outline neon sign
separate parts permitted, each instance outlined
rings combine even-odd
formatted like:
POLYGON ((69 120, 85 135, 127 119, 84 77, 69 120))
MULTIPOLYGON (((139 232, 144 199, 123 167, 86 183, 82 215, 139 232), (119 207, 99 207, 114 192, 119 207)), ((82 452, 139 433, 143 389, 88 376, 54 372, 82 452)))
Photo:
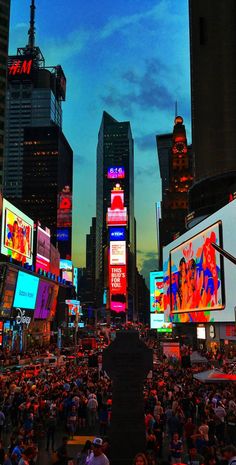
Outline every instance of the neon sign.
POLYGON ((124 167, 109 167, 107 173, 107 178, 110 179, 124 179, 125 177, 125 172, 124 167))
POLYGON ((119 184, 117 184, 113 190, 111 192, 111 207, 108 207, 107 214, 107 225, 110 226, 126 226, 128 221, 127 208, 128 207, 124 207, 124 192, 121 188, 119 184))
POLYGON ((12 76, 25 74, 30 75, 32 67, 33 62, 32 58, 31 60, 26 60, 16 60, 10 65, 8 69, 9 75, 13 75, 12 76))

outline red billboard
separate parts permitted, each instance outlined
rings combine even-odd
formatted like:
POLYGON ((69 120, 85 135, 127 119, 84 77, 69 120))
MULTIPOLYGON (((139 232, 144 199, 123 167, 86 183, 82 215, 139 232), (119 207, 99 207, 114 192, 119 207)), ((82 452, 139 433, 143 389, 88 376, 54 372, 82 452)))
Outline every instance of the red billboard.
POLYGON ((58 228, 65 227, 71 227, 72 223, 72 194, 70 186, 66 185, 65 185, 61 192, 58 195, 58 199, 57 220, 57 226, 58 228))
POLYGON ((109 276, 110 298, 110 309, 117 312, 121 312, 126 311, 126 299, 127 277, 127 272, 126 265, 122 265, 118 266, 109 265, 109 276))
POLYGON ((50 271, 50 250, 51 246, 50 241, 50 231, 47 227, 45 230, 39 226, 37 228, 37 243, 36 264, 36 273, 39 269, 43 269, 45 271, 50 271))
POLYGON ((126 226, 128 221, 127 211, 127 207, 124 206, 124 192, 121 188, 119 184, 117 184, 113 189, 111 192, 111 207, 108 207, 107 214, 107 226, 126 226))

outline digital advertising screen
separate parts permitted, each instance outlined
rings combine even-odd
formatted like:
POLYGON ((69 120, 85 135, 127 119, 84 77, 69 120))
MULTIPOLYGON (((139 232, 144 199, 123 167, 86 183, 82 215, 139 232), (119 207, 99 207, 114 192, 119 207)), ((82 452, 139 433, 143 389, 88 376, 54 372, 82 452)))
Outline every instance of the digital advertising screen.
POLYGON ((66 242, 64 241, 69 241, 70 236, 69 231, 69 229, 67 228, 60 228, 58 229, 57 230, 57 240, 59 241, 66 242))
POLYGON ((7 200, 3 199, 2 233, 1 242, 1 252, 3 255, 10 256, 14 259, 22 263, 29 263, 29 265, 32 265, 33 246, 33 234, 34 222, 28 216, 23 213, 10 203, 7 200))
POLYGON ((116 312, 122 312, 126 311, 126 296, 127 280, 127 276, 126 265, 115 266, 109 265, 109 275, 110 297, 110 309, 116 312))
POLYGON ((60 259, 60 269, 65 270, 72 270, 73 266, 72 261, 70 260, 64 259, 60 259))
POLYGON ((70 186, 66 185, 65 185, 61 192, 58 195, 58 199, 57 220, 57 226, 58 228, 71 227, 72 223, 72 194, 70 186))
POLYGON ((73 274, 72 270, 63 270, 62 273, 62 279, 63 279, 68 282, 72 283, 73 281, 73 274))
POLYGON ((59 276, 60 272, 60 254, 58 249, 51 244, 50 249, 50 272, 55 275, 58 276, 59 276))
POLYGON ((110 241, 110 265, 125 265, 126 263, 126 241, 110 241))
POLYGON ((11 315, 11 310, 13 305, 13 301, 15 290, 18 271, 12 268, 7 267, 4 282, 3 293, 2 297, 0 315, 4 318, 9 318, 11 315))
POLYGON ((197 339, 205 340, 206 338, 206 331, 205 327, 197 327, 197 339))
POLYGON ((155 272, 150 272, 150 312, 161 313, 159 312, 164 312, 163 292, 164 290, 163 271, 153 271, 155 272))
POLYGON ((124 241, 126 239, 125 228, 123 227, 110 227, 109 230, 109 240, 112 241, 124 241))
POLYGON ((68 315, 71 316, 75 316, 80 313, 80 301, 74 300, 66 300, 65 302, 68 306, 68 315))
POLYGON ((34 310, 35 308, 37 294, 39 283, 39 278, 33 275, 20 271, 19 270, 18 274, 16 287, 14 299, 13 307, 17 307, 23 309, 27 309, 34 310))
POLYGON ((122 166, 118 167, 109 167, 107 173, 107 178, 110 179, 124 179, 125 177, 125 171, 124 167, 120 167, 122 166))
POLYGON ((124 191, 121 189, 119 184, 116 185, 118 186, 114 188, 111 192, 111 207, 108 207, 107 214, 107 225, 110 226, 126 226, 128 221, 127 209, 128 208, 124 206, 124 191))
POLYGON ((50 316, 50 312, 53 305, 54 293, 54 288, 55 284, 52 282, 40 279, 35 309, 34 314, 34 318, 37 319, 46 319, 50 316))
POLYGON ((168 322, 170 323, 164 321, 164 313, 150 313, 150 328, 153 329, 157 329, 158 332, 164 332, 168 333, 172 332, 172 323, 168 322))
POLYGON ((224 278, 223 261, 219 253, 212 247, 211 243, 215 243, 222 247, 222 241, 221 222, 219 221, 170 251, 170 304, 172 313, 204 311, 206 310, 210 311, 223 309, 225 305, 224 290, 224 278))
POLYGON ((50 231, 48 228, 44 230, 39 225, 37 228, 37 241, 36 262, 36 273, 40 268, 46 271, 50 271, 50 254, 51 244, 50 242, 51 238, 50 231))

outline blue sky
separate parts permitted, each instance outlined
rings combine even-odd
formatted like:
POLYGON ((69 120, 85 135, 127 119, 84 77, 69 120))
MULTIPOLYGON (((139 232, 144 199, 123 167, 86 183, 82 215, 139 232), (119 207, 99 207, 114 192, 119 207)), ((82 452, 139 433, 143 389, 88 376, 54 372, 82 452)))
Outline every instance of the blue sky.
MULTIPOLYGON (((96 163, 96 152, 97 136, 102 116, 103 109, 120 121, 130 121, 135 144, 135 214, 137 221, 137 243, 139 268, 147 275, 148 271, 156 268, 157 246, 155 220, 155 202, 160 200, 160 181, 156 148, 155 135, 171 131, 173 127, 174 113, 174 104, 177 99, 179 113, 183 116, 190 139, 190 93, 189 60, 188 0, 118 0, 114 2, 107 0, 100 1, 96 0, 36 0, 36 42, 40 47, 45 57, 47 66, 61 64, 67 77, 67 98, 63 106, 63 130, 74 151, 74 231, 73 256, 75 264, 80 267, 85 265, 85 236, 89 229, 92 217, 95 213, 96 163)), ((17 46, 24 46, 27 39, 30 0, 11 0, 10 53, 15 53, 17 46)))

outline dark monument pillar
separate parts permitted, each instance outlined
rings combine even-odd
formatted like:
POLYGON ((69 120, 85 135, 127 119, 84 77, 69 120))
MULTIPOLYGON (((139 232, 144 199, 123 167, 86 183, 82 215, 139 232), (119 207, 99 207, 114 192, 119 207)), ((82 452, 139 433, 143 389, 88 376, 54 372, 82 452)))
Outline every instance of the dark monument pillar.
POLYGON ((153 362, 152 350, 148 348, 139 338, 139 333, 136 331, 117 332, 116 338, 103 353, 103 367, 113 382, 113 393, 111 426, 109 435, 111 442, 111 465, 131 465, 136 453, 145 451, 144 399, 143 392, 144 379, 152 368, 153 362))

